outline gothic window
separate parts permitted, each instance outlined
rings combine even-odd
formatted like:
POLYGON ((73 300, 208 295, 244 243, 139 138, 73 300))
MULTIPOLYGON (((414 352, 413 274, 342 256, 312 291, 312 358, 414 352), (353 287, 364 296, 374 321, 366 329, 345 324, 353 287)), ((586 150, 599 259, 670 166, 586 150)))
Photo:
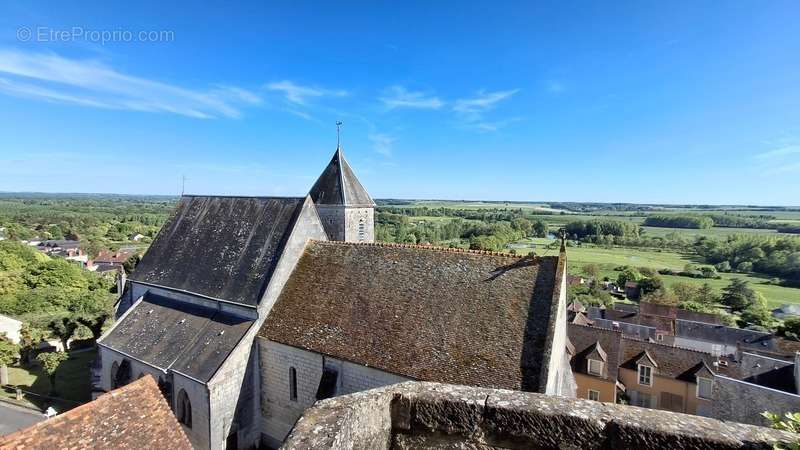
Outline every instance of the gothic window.
POLYGON ((290 400, 297 401, 297 383, 296 370, 294 367, 290 367, 289 372, 289 380, 290 396, 290 400))
POLYGON ((178 394, 177 407, 177 417, 179 422, 185 425, 190 428, 192 427, 192 413, 191 404, 188 396, 184 389, 181 389, 178 394))
POLYGON ((118 386, 116 380, 117 380, 117 376, 119 369, 119 365, 116 361, 112 364, 110 374, 111 388, 115 390, 118 386))
POLYGON ((359 241, 363 241, 365 240, 366 230, 366 226, 363 218, 359 221, 358 228, 358 239, 359 241))

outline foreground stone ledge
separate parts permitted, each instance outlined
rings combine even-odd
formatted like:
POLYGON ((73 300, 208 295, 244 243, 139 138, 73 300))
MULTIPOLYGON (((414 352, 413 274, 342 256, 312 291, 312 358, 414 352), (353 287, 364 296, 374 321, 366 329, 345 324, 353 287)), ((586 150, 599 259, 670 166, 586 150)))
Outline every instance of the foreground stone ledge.
POLYGON ((408 382, 318 402, 303 415, 284 444, 284 449, 410 449, 414 448, 459 449, 638 449, 772 449, 774 444, 787 444, 800 441, 800 435, 771 429, 670 412, 514 391, 485 389, 423 382, 408 382))

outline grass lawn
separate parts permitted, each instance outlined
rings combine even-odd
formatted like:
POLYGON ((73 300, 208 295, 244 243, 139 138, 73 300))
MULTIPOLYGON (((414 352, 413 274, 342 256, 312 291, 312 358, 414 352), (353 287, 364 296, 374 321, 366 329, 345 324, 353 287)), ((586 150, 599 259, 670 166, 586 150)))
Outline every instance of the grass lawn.
MULTIPOLYGON (((90 367, 97 354, 95 350, 76 353, 70 353, 69 359, 63 362, 56 374, 56 389, 59 397, 67 402, 54 402, 48 399, 34 395, 24 395, 26 400, 41 408, 45 408, 51 404, 56 403, 56 409, 60 411, 73 407, 91 400, 90 383, 90 367)), ((9 366, 9 384, 19 386, 24 390, 43 395, 49 395, 50 391, 49 379, 38 364, 30 367, 9 366)), ((0 391, 6 398, 14 398, 14 392, 0 391)))
MULTIPOLYGON (((676 270, 682 270, 687 263, 703 264, 696 256, 677 253, 672 251, 664 251, 620 248, 580 247, 567 248, 569 273, 580 274, 583 266, 590 264, 596 264, 600 267, 602 276, 608 276, 611 280, 616 279, 618 272, 614 271, 615 267, 626 265, 637 267, 649 267, 655 269, 670 268, 676 270)), ((732 278, 739 278, 747 280, 753 289, 765 296, 771 309, 786 303, 800 303, 800 289, 780 286, 764 283, 769 279, 750 274, 741 274, 721 273, 721 279, 700 279, 678 276, 662 276, 666 285, 670 286, 680 282, 699 285, 707 282, 715 289, 720 290, 729 284, 732 278)), ((552 240, 541 238, 523 240, 521 242, 536 245, 534 249, 539 256, 556 255, 558 250, 545 248, 552 240)), ((527 253, 531 249, 517 248, 518 253, 527 253)))

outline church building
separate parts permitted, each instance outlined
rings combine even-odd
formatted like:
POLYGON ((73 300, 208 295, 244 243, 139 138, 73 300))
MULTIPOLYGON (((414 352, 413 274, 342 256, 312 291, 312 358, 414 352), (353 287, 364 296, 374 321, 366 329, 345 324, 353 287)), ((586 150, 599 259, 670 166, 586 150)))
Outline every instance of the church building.
POLYGON ((566 350, 566 255, 522 258, 507 254, 417 246, 374 243, 375 203, 355 175, 339 147, 306 197, 245 197, 184 195, 128 281, 117 307, 117 321, 99 340, 99 391, 109 391, 151 374, 195 449, 274 447, 281 443, 305 409, 317 400, 409 380, 433 381, 573 396, 574 384, 566 350))

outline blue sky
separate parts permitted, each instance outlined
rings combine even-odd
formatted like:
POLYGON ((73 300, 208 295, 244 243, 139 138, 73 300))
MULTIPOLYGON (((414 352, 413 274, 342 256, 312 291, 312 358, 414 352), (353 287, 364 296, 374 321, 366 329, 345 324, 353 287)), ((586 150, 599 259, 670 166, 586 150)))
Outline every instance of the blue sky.
POLYGON ((187 192, 254 195, 304 195, 335 150, 335 120, 343 120, 343 150, 365 186, 377 198, 432 198, 506 200, 800 205, 800 3, 790 1, 582 2, 277 2, 182 4, 178 2, 41 2, 0 3, 0 191, 95 192, 174 194, 184 173, 187 192))

